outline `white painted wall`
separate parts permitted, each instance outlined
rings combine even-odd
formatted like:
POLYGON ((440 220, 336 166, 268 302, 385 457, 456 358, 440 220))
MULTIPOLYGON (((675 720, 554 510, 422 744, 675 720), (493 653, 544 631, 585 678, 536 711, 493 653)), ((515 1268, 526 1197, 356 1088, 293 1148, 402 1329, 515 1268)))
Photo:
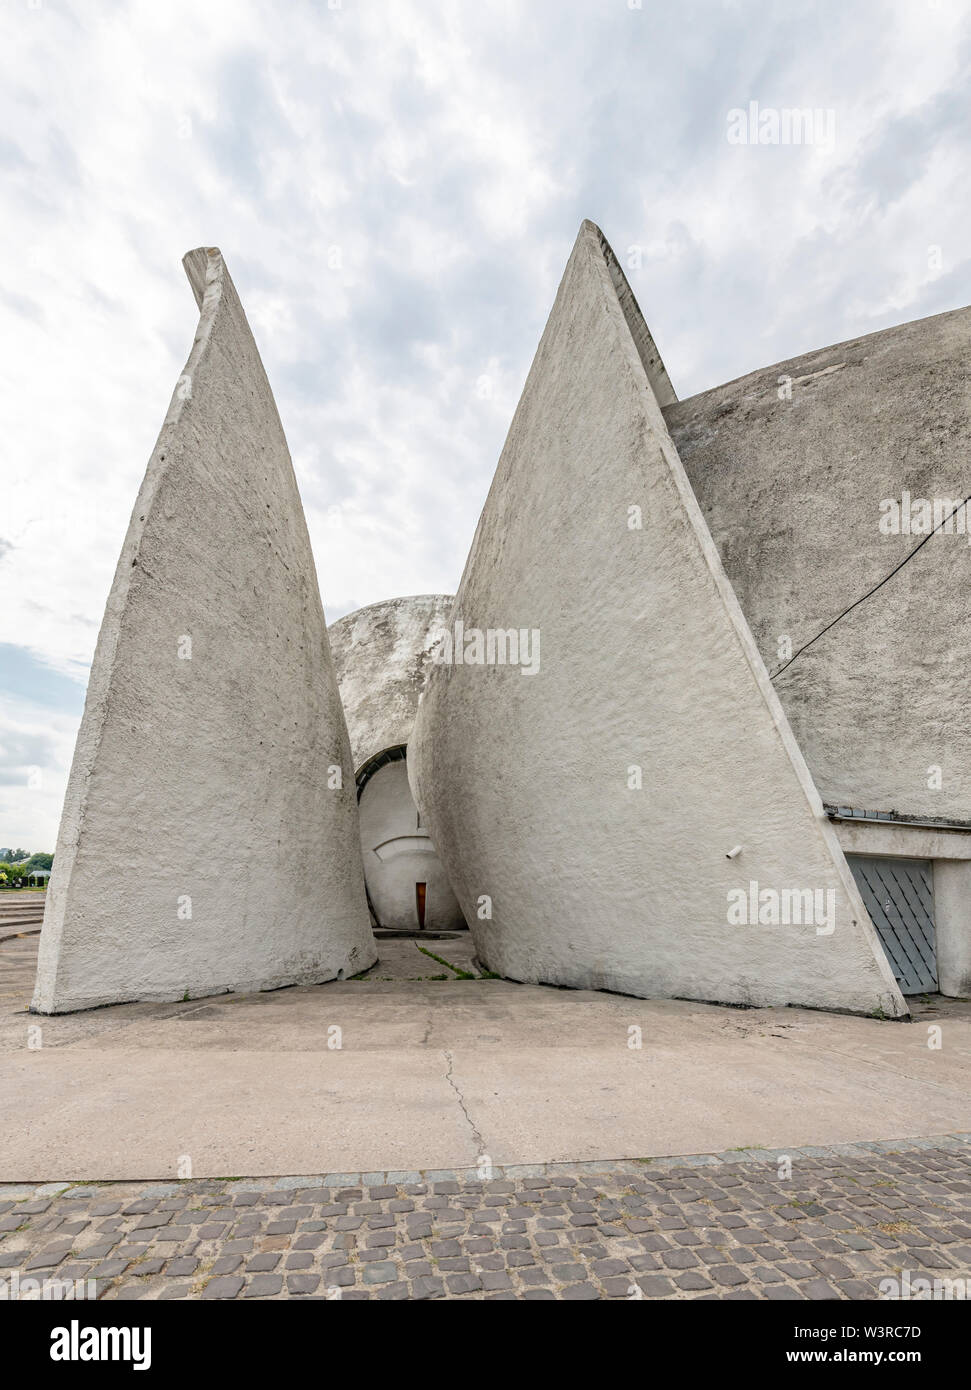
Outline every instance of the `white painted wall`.
POLYGON ((418 812, 408 782, 406 763, 402 759, 382 766, 366 783, 359 802, 362 853, 367 889, 380 926, 392 929, 417 930, 416 883, 426 883, 425 930, 456 930, 466 927, 460 907, 426 828, 418 826, 418 812))
POLYGON ((193 349, 172 400, 136 502, 102 623, 65 800, 41 938, 33 1008, 58 1012, 129 1000, 162 1000, 323 980, 356 973, 377 959, 364 892, 353 765, 331 657, 310 544, 286 440, 250 328, 218 250, 190 252, 185 266, 202 311, 193 349), (332 767, 343 770, 342 787, 333 787, 332 767))
POLYGON ((971 862, 954 860, 934 860, 933 872, 936 948, 939 990, 944 995, 962 998, 971 997, 971 862))

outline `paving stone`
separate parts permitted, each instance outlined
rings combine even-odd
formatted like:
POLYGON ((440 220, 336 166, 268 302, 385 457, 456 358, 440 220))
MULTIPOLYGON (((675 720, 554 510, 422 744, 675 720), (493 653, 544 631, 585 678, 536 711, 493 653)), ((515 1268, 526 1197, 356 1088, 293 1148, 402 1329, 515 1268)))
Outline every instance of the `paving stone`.
POLYGON ((104 1261, 91 1268, 91 1276, 97 1279, 111 1279, 119 1275, 129 1267, 129 1260, 117 1258, 104 1261))
POLYGON ((676 1277, 674 1281, 677 1287, 685 1291, 693 1291, 708 1290, 713 1287, 711 1281, 696 1271, 688 1271, 676 1277))
POLYGON ((171 1220, 172 1212, 156 1212, 143 1216, 134 1229, 137 1231, 161 1227, 167 1225, 171 1220))
POLYGON ((282 1275, 264 1273, 255 1275, 246 1287, 244 1293, 244 1298, 269 1297, 274 1296, 282 1291, 283 1281, 282 1275))
POLYGON ((801 1290, 807 1298, 814 1300, 838 1299, 839 1295, 825 1279, 813 1279, 805 1283, 801 1290))
POLYGON ((483 1287, 479 1275, 461 1273, 446 1276, 446 1284, 449 1291, 454 1294, 458 1294, 475 1291, 483 1287))
POLYGON ((697 1255, 686 1249, 673 1250, 660 1252, 660 1260, 666 1267, 685 1270, 697 1266, 699 1262, 697 1255))
POLYGON ((412 1296, 417 1299, 427 1299, 445 1296, 445 1288, 443 1280, 433 1277, 420 1276, 412 1281, 412 1296))
POLYGON ((235 1298, 244 1285, 244 1280, 240 1277, 231 1277, 225 1276, 211 1279, 204 1288, 202 1295, 203 1299, 226 1299, 235 1298))
POLYGON ((282 1257, 277 1253, 262 1253, 253 1256, 246 1264, 246 1273, 268 1272, 274 1270, 282 1257))
POLYGON ((640 1275, 634 1281, 649 1298, 661 1298, 673 1293, 674 1287, 669 1279, 653 1275, 640 1275))
MULTIPOLYGON (((43 1250, 27 1259, 23 1265, 24 1270, 28 1271, 50 1269, 54 1268, 70 1255, 70 1247, 43 1250)), ((14 1264, 19 1263, 20 1256, 19 1252, 10 1252, 14 1258, 14 1264)), ((122 1261, 122 1268, 128 1262, 122 1261)))
POLYGON ((315 1274, 287 1274, 286 1279, 287 1290, 294 1295, 303 1295, 312 1294, 317 1288, 320 1282, 320 1276, 315 1274))
POLYGON ((218 1179, 185 1184, 124 1184, 114 1194, 50 1184, 0 1189, 0 1267, 55 1271, 77 1279, 100 1270, 99 1291, 104 1297, 191 1297, 201 1254, 213 1297, 383 1298, 629 1298, 632 1281, 647 1298, 752 1299, 878 1298, 880 1279, 906 1265, 930 1278, 971 1265, 971 1142, 960 1140, 794 1151, 794 1178, 780 1183, 772 1157, 726 1155, 719 1159, 657 1160, 649 1177, 631 1164, 561 1165, 507 1170, 504 1176, 482 1182, 474 1172, 377 1174, 355 1175, 247 1181, 245 1191, 218 1179))

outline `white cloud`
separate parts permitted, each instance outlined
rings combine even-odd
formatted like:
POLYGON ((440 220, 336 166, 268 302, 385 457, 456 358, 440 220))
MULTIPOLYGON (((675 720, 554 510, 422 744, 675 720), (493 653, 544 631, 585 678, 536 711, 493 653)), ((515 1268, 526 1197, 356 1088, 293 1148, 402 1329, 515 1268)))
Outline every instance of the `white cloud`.
MULTIPOLYGON (((781 7, 711 3, 691 12, 672 2, 631 10, 623 0, 524 0, 475 6, 458 0, 343 0, 343 4, 132 0, 105 8, 70 0, 45 0, 36 10, 14 0, 0 10, 0 161, 4 174, 0 228, 0 361, 7 488, 0 523, 0 640, 24 645, 55 669, 84 674, 137 488, 191 340, 197 314, 178 261, 195 244, 221 245, 255 330, 293 452, 329 617, 394 594, 455 588, 519 391, 581 217, 598 220, 622 257, 633 243, 645 246, 643 267, 630 276, 682 395, 794 353, 971 299, 964 245, 968 127, 961 84, 969 53, 969 13, 963 4, 819 3, 781 7), (727 110, 748 102, 836 109, 835 150, 733 147, 725 139, 727 110), (928 247, 941 246, 943 267, 929 268, 928 247)), ((50 842, 68 759, 62 728, 48 753, 50 842)))
POLYGON ((79 720, 71 716, 55 713, 26 701, 6 700, 0 711, 0 839, 6 846, 53 851, 66 780, 79 720))

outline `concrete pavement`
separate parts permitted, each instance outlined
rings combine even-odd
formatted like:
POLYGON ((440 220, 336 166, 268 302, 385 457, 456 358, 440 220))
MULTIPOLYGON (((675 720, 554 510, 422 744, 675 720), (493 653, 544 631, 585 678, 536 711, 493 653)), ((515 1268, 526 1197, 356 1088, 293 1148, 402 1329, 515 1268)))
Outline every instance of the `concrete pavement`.
MULTIPOLYGON (((0 1181, 171 1179, 187 1159, 194 1177, 473 1167, 483 1153, 500 1165, 635 1158, 756 1146, 779 1148, 971 1131, 971 1005, 962 1001, 913 1000, 914 1021, 902 1023, 790 1009, 749 1010, 465 979, 406 941, 382 941, 380 963, 363 979, 261 994, 156 1005, 122 1005, 53 1019, 27 1014, 36 937, 0 943, 0 1181)), ((468 939, 426 942, 426 949, 465 970, 471 965, 468 939)))

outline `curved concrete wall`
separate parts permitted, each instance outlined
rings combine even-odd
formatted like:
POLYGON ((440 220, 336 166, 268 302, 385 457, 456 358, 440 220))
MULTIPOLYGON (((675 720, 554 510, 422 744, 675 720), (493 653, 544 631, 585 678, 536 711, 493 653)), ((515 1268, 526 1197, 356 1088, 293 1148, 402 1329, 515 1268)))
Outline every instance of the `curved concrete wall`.
MULTIPOLYGON (((971 338, 971 309, 960 309, 784 361, 667 408, 664 415, 769 672, 782 667, 787 636, 793 653, 879 583, 920 543, 921 532, 886 534, 880 530, 881 502, 962 500, 971 494, 971 400, 965 383, 971 338)), ((846 616, 776 677, 774 684, 824 800, 838 805, 971 821, 971 680, 965 655, 971 648, 971 526, 962 519, 961 533, 936 535, 885 585, 846 616)))
POLYGON ((904 1015, 903 1002, 667 432, 652 382, 660 379, 633 297, 617 292, 624 279, 597 227, 582 227, 504 447, 453 608, 452 660, 431 666, 410 746, 409 770, 415 795, 473 931, 479 960, 511 978, 627 992, 759 1004, 796 1003, 904 1015), (526 630, 533 665, 469 662, 469 633, 491 629, 526 630))
MULTIPOLYGON (((378 753, 408 745, 433 651, 446 628, 453 599, 451 595, 418 595, 379 602, 350 614, 330 625, 329 635, 357 771, 378 753)), ((452 930, 465 928, 465 919, 425 826, 418 827, 418 811, 411 795, 403 760, 379 769, 366 783, 360 797, 361 845, 368 891, 377 922, 383 928, 418 929, 415 884, 426 883, 425 930, 452 930)))
POLYGON ((411 734, 431 652, 447 624, 453 598, 449 595, 420 595, 384 600, 349 614, 331 624, 328 631, 335 669, 348 726, 355 769, 359 769, 370 757, 387 749, 406 745, 411 734))
POLYGON ((169 1000, 235 989, 268 988, 356 973, 376 960, 364 890, 353 768, 304 518, 286 442, 255 343, 218 250, 197 250, 184 263, 202 313, 193 349, 172 401, 136 503, 101 626, 64 807, 41 939, 34 1009, 58 1012, 125 1000, 169 1000))
POLYGON ((440 931, 465 927, 459 905, 426 828, 422 826, 410 789, 404 759, 383 765, 365 784, 359 803, 362 849, 366 882, 377 922, 383 927, 410 931, 420 929, 416 889, 418 884, 424 885, 424 929, 440 931))

